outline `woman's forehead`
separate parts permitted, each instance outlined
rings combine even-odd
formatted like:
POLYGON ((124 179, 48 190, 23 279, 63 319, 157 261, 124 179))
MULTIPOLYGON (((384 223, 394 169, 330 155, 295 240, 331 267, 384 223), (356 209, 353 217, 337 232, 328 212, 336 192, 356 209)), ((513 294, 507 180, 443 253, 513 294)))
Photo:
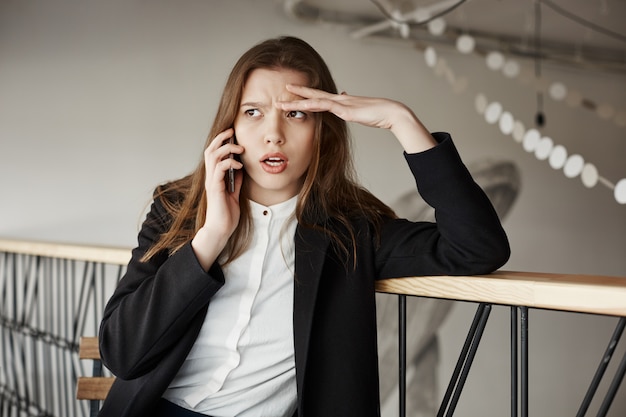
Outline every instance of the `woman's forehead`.
POLYGON ((286 87, 288 84, 303 85, 308 85, 308 76, 302 72, 288 69, 267 69, 263 68, 253 70, 249 75, 244 85, 242 97, 242 103, 250 100, 255 101, 270 97, 272 98, 291 99, 299 97, 287 91, 286 87))

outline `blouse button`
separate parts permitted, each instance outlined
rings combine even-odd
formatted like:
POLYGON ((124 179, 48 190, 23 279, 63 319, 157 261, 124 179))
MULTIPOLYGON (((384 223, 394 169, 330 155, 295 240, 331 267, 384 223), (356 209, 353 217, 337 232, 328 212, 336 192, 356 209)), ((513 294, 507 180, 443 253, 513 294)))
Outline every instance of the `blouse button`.
POLYGON ((268 210, 264 210, 263 213, 264 216, 267 216, 268 214, 268 210))

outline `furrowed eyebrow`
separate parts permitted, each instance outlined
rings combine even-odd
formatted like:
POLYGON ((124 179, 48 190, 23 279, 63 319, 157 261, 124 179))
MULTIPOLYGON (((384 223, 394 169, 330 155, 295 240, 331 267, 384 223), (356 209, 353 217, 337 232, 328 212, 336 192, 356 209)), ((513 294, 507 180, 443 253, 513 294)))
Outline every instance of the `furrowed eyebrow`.
POLYGON ((246 103, 242 103, 240 107, 247 107, 262 108, 266 106, 263 103, 259 102, 244 102, 246 103))

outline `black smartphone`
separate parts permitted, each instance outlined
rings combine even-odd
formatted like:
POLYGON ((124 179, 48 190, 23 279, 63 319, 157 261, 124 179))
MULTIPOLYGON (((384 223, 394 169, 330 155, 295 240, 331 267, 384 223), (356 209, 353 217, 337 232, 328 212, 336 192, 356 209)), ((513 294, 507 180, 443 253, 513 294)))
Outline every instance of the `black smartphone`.
MULTIPOLYGON (((235 171, 233 167, 229 168, 228 173, 227 186, 230 193, 233 193, 235 190, 235 171)), ((236 143, 235 141, 235 137, 234 135, 229 139, 229 143, 232 144, 236 143)), ((230 156, 231 159, 234 159, 235 157, 233 153, 231 153, 230 156)))

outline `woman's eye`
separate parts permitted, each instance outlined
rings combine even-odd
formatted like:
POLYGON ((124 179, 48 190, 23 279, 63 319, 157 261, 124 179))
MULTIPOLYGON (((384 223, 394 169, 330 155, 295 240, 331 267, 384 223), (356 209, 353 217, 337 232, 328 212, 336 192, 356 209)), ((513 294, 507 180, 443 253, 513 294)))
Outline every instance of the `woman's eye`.
POLYGON ((293 110, 295 111, 290 111, 287 116, 290 118, 302 119, 306 117, 307 116, 306 113, 305 113, 301 111, 297 111, 293 110))
POLYGON ((247 109, 246 111, 245 109, 245 114, 252 117, 255 117, 260 115, 260 113, 258 109, 247 109))

